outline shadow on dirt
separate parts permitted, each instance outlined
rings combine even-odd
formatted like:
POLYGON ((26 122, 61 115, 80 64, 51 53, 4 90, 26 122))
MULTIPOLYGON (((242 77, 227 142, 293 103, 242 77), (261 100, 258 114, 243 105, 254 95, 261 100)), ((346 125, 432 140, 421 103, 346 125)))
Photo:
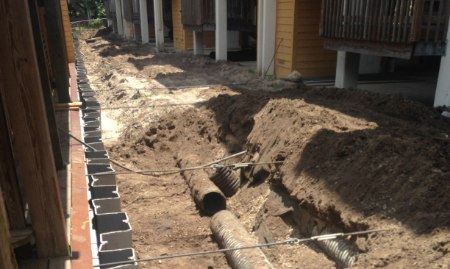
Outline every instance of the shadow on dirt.
POLYGON ((231 63, 217 62, 206 56, 195 56, 189 53, 175 53, 171 52, 163 53, 155 53, 155 48, 151 45, 144 45, 126 41, 108 36, 102 36, 103 40, 109 42, 99 44, 93 43, 89 45, 94 49, 99 50, 99 55, 103 58, 121 56, 126 56, 125 62, 132 64, 138 71, 153 78, 163 85, 169 88, 173 88, 189 86, 202 86, 214 84, 219 84, 224 81, 228 81, 231 83, 242 83, 247 82, 248 78, 253 75, 250 71, 244 68, 237 63, 231 63), (165 66, 166 74, 160 71, 158 66, 165 66), (172 68, 173 72, 166 72, 172 68))
MULTIPOLYGON (((450 213, 447 208, 450 203, 450 186, 447 182, 450 177, 450 142, 447 136, 450 132, 450 122, 440 117, 438 111, 396 96, 378 95, 365 92, 330 89, 304 89, 295 91, 285 91, 276 93, 240 91, 237 95, 220 95, 200 105, 214 112, 216 119, 220 126, 219 134, 222 141, 232 151, 252 146, 271 135, 277 143, 272 145, 260 144, 260 154, 266 154, 265 161, 276 159, 276 154, 285 149, 291 149, 285 152, 287 162, 294 163, 293 167, 286 166, 282 170, 284 176, 283 183, 301 202, 320 208, 333 211, 338 201, 342 203, 338 211, 333 213, 339 215, 342 209, 356 210, 363 216, 382 215, 389 218, 393 218, 407 225, 417 233, 430 233, 434 228, 450 228, 450 213), (264 119, 264 113, 279 113, 276 107, 268 112, 264 109, 268 103, 279 100, 281 109, 283 99, 292 101, 303 100, 308 106, 315 105, 340 112, 352 117, 376 123, 378 127, 354 131, 335 131, 323 127, 305 137, 293 126, 276 127, 276 122, 266 122, 273 125, 262 137, 254 136, 255 116, 264 119), (293 128, 290 138, 278 137, 278 132, 286 131, 278 128, 293 128), (317 201, 326 196, 326 192, 336 193, 340 199, 327 198, 323 201, 317 201)), ((308 124, 308 115, 294 120, 296 125, 301 124, 305 128, 312 128, 308 124)), ((299 117, 295 114, 288 115, 280 113, 278 120, 282 121, 289 117, 299 117)), ((333 119, 322 118, 317 121, 327 126, 333 119)))
MULTIPOLYGON (((399 96, 375 94, 362 91, 327 89, 302 89, 272 93, 236 89, 237 95, 222 94, 198 105, 214 112, 215 119, 219 126, 218 135, 221 142, 232 152, 257 145, 264 161, 275 160, 282 151, 287 163, 282 169, 283 182, 291 194, 304 204, 339 215, 346 209, 356 210, 362 216, 382 216, 395 219, 408 226, 417 233, 430 233, 434 228, 450 228, 450 213, 448 209, 450 202, 450 143, 448 137, 450 130, 450 122, 440 118, 439 112, 415 102, 404 100, 399 96), (332 117, 336 112, 373 123, 376 127, 359 130, 348 130, 332 117), (259 120, 265 123, 267 131, 254 136, 255 123, 259 120), (310 116, 305 109, 314 110, 316 106, 327 109, 327 113, 310 116), (296 107, 287 107, 301 103, 296 107), (271 109, 266 109, 271 102, 271 109), (265 121, 269 117, 273 121, 265 121), (277 124, 284 121, 284 125, 277 124)), ((137 58, 128 59, 139 71, 150 65, 170 64, 184 72, 156 75, 156 81, 168 87, 191 85, 213 84, 224 79, 226 72, 221 73, 222 65, 192 57, 183 62, 177 54, 154 54, 149 46, 136 49, 137 45, 122 45, 113 40, 111 46, 103 48, 100 54, 104 57, 130 54, 137 58)))

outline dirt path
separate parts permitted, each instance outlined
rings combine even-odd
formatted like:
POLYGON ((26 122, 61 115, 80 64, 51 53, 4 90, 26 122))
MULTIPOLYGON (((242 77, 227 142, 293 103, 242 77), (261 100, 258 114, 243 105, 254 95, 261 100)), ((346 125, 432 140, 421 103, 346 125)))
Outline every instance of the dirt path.
MULTIPOLYGON (((107 127, 104 136, 112 157, 136 169, 164 169, 176 167, 176 158, 194 154, 201 164, 244 149, 250 152, 243 161, 284 161, 284 165, 264 165, 242 174, 243 184, 240 191, 228 200, 228 206, 250 233, 262 242, 309 236, 316 231, 344 232, 383 228, 395 229, 386 233, 347 238, 347 242, 359 255, 355 267, 446 268, 450 263, 449 196, 450 160, 449 145, 450 123, 433 110, 395 96, 383 96, 361 92, 326 89, 297 88, 291 84, 279 81, 263 81, 245 67, 230 63, 216 63, 208 59, 179 53, 155 54, 151 47, 100 37, 93 42, 81 44, 90 79, 101 103, 107 127)), ((202 215, 193 203, 183 178, 178 175, 157 177, 121 174, 118 181, 124 209, 131 217, 134 246, 141 258, 166 254, 219 248, 211 237, 208 217, 202 215)), ((281 246, 264 251, 276 268, 334 268, 338 266, 335 258, 315 244, 298 246, 281 246)), ((210 257, 192 258, 148 264, 143 268, 229 268, 223 255, 215 255, 210 257)))

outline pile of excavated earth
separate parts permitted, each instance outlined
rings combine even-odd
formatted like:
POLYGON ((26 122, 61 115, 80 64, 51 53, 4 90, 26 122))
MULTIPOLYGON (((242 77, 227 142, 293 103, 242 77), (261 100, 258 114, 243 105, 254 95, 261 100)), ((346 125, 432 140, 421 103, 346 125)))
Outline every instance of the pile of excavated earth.
MULTIPOLYGON (((331 88, 311 88, 280 80, 263 80, 247 67, 234 63, 215 62, 211 59, 172 51, 156 53, 151 45, 142 45, 89 31, 82 33, 81 47, 89 78, 102 106, 103 137, 112 158, 135 170, 159 170, 176 169, 183 165, 202 165, 246 149, 246 154, 226 162, 230 164, 248 162, 261 164, 231 171, 238 180, 238 189, 227 197, 227 207, 257 242, 264 243, 323 234, 381 229, 386 231, 343 237, 335 246, 321 242, 313 242, 297 245, 283 245, 262 249, 268 260, 276 268, 334 268, 343 266, 405 268, 447 268, 450 264, 450 121, 440 116, 439 111, 397 96, 378 95, 358 90, 342 90, 331 88)), ((220 248, 210 230, 211 217, 194 203, 184 174, 175 173, 164 175, 120 174, 118 180, 124 211, 129 214, 133 231, 133 243, 139 258, 189 252, 213 250, 220 248)), ((143 263, 141 268, 230 268, 225 255, 219 254, 143 263)))

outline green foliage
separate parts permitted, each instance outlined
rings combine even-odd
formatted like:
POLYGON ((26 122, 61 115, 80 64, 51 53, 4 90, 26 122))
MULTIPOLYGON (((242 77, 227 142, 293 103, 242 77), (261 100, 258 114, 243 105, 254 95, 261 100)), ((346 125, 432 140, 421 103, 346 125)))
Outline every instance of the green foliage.
POLYGON ((104 5, 103 0, 75 0, 69 5, 69 9, 70 15, 72 18, 93 19, 104 18, 105 16, 105 9, 104 5))
POLYGON ((101 19, 94 19, 88 22, 79 23, 75 25, 74 24, 74 29, 77 33, 78 32, 85 30, 94 29, 98 29, 102 27, 103 25, 103 20, 101 19))

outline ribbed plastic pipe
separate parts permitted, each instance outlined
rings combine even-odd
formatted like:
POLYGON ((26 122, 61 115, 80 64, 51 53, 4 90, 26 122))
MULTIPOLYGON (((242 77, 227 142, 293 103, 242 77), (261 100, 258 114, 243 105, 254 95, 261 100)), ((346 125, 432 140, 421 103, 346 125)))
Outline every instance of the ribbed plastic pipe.
MULTIPOLYGON (((257 244, 258 242, 252 238, 239 221, 230 211, 224 210, 217 213, 212 217, 211 224, 211 229, 216 240, 222 248, 234 248, 247 246, 257 244)), ((262 251, 258 248, 250 249, 230 251, 226 252, 226 257, 230 265, 235 269, 265 269, 274 268, 262 251)))
MULTIPOLYGON (((323 249, 323 251, 341 265, 345 267, 349 267, 353 265, 357 258, 358 253, 346 240, 341 238, 336 238, 338 239, 329 240, 317 241, 318 246, 323 249)), ((316 228, 313 228, 313 234, 314 236, 322 234, 328 234, 329 232, 325 230, 319 234, 316 228)))
POLYGON ((239 189, 241 185, 241 181, 239 177, 235 174, 231 168, 227 167, 220 167, 218 168, 217 168, 212 171, 207 171, 210 179, 213 181, 216 186, 218 186, 221 191, 228 197, 230 197, 234 195, 239 189))

